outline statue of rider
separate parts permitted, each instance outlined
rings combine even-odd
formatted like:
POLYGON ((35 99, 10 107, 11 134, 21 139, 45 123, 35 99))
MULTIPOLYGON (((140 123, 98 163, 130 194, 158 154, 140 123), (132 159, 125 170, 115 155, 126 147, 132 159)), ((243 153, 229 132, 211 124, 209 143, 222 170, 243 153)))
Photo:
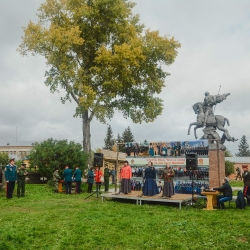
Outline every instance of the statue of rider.
POLYGON ((207 125, 207 121, 208 115, 213 115, 214 117, 213 106, 214 106, 218 103, 219 103, 226 99, 227 96, 231 94, 229 93, 228 93, 221 95, 220 94, 216 95, 210 95, 209 91, 205 92, 205 96, 203 104, 204 116, 204 118, 203 127, 207 125))

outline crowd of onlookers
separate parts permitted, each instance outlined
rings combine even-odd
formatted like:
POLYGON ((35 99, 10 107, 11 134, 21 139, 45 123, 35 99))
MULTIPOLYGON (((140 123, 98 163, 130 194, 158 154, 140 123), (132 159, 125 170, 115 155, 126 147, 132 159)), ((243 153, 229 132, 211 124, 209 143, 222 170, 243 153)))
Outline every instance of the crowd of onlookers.
POLYGON ((189 145, 187 146, 185 145, 181 146, 181 142, 177 142, 175 143, 174 143, 170 146, 165 143, 145 143, 140 145, 139 143, 126 143, 125 148, 125 149, 127 156, 133 156, 135 157, 144 155, 153 156, 161 156, 165 157, 170 156, 181 156, 190 153, 195 153, 198 155, 208 155, 208 146, 193 147, 189 145))

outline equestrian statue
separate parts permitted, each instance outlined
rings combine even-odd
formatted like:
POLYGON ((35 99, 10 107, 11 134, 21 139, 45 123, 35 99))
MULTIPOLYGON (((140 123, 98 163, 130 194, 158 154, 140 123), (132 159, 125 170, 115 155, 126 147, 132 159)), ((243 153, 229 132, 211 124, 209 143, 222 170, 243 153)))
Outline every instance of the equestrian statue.
POLYGON ((194 111, 197 116, 197 121, 190 124, 188 130, 188 135, 190 134, 190 130, 193 125, 197 125, 194 128, 194 134, 196 139, 198 138, 196 132, 198 128, 203 128, 204 135, 199 139, 205 139, 209 140, 209 149, 217 149, 217 144, 214 143, 214 141, 218 141, 218 147, 222 150, 226 150, 226 147, 223 145, 226 140, 234 142, 238 140, 231 136, 226 128, 224 128, 225 124, 230 125, 228 119, 220 115, 214 115, 214 110, 216 105, 226 99, 230 94, 230 93, 214 95, 210 95, 210 92, 205 92, 204 102, 197 102, 192 106, 194 111), (217 132, 216 133, 216 129, 224 132, 221 138, 217 132))

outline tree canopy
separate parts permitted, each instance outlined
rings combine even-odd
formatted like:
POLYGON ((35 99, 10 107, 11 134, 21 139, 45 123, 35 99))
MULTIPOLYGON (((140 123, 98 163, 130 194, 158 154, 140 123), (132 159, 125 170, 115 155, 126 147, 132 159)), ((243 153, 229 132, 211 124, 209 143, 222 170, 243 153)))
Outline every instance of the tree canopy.
POLYGON ((60 87, 66 91, 66 95, 61 98, 62 102, 74 100, 77 106, 75 116, 81 116, 83 124, 83 150, 91 155, 90 130, 90 124, 94 116, 101 122, 105 122, 113 117, 115 110, 121 112, 125 118, 130 117, 134 123, 151 122, 163 111, 163 101, 155 95, 160 94, 164 85, 164 80, 169 73, 165 72, 162 67, 173 63, 177 55, 177 49, 181 46, 173 37, 165 36, 160 36, 159 32, 146 29, 139 21, 139 16, 132 13, 132 9, 135 4, 127 0, 46 0, 38 10, 38 23, 30 22, 24 29, 24 36, 18 50, 22 55, 27 55, 30 51, 33 56, 37 54, 45 57, 48 68, 45 74, 46 78, 45 84, 50 87, 51 92, 59 91, 60 87))
POLYGON ((82 151, 82 147, 81 144, 72 141, 68 142, 67 140, 55 140, 51 138, 40 143, 36 143, 31 151, 29 156, 30 166, 34 167, 38 167, 40 173, 44 176, 51 178, 55 168, 59 168, 59 170, 63 170, 66 163, 71 168, 78 166, 83 172, 87 167, 86 163, 88 155, 82 151))
POLYGON ((238 153, 235 155, 239 157, 246 156, 250 156, 249 143, 248 145, 247 139, 245 135, 243 135, 239 143, 238 148, 238 153))
POLYGON ((227 149, 225 151, 225 157, 232 157, 233 156, 231 152, 227 149))

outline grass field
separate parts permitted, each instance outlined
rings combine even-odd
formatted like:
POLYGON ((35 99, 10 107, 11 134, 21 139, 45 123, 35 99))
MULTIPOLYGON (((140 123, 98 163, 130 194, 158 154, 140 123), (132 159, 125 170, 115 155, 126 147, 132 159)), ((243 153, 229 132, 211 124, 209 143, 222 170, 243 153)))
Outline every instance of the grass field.
POLYGON ((243 210, 232 208, 224 210, 205 211, 200 208, 184 207, 180 210, 176 207, 156 204, 145 204, 141 206, 130 203, 111 201, 102 201, 94 196, 84 200, 88 194, 85 192, 79 195, 54 194, 48 185, 33 185, 26 185, 26 197, 22 198, 15 197, 10 200, 6 200, 4 192, 0 192, 0 223, 1 227, 0 240, 0 250, 19 249, 42 249, 46 250, 95 249, 180 249, 249 249, 250 237, 249 222, 250 206, 243 210))

